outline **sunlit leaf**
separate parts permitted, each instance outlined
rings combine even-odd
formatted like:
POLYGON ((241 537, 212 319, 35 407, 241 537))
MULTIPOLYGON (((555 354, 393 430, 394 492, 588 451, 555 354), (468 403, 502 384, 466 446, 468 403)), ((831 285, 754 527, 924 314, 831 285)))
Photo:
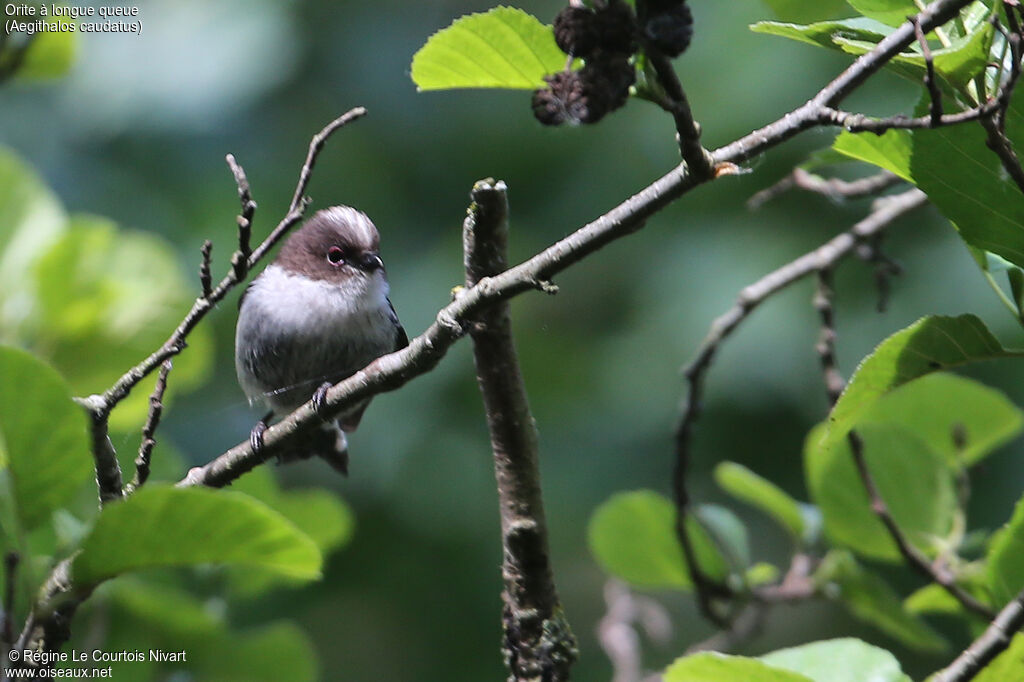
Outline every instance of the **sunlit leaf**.
POLYGON ((320 575, 321 557, 314 543, 286 519, 261 503, 242 493, 150 485, 140 490, 125 501, 106 506, 73 563, 73 576, 82 585, 94 584, 123 573, 152 567, 193 565, 208 563, 253 565, 270 569, 295 578, 314 579, 320 575))
POLYGON ((976 464, 998 447, 1019 433, 1024 422, 1024 414, 1004 395, 973 380, 948 373, 937 373, 921 377, 899 387, 881 398, 860 418, 859 423, 894 423, 918 436, 934 451, 943 455, 951 465, 958 468, 976 464))
POLYGON ((902 672, 899 661, 889 652, 854 638, 843 638, 816 642, 776 651, 761 657, 762 661, 772 666, 805 675, 816 682, 910 682, 910 678, 902 672))
POLYGON ((805 676, 771 666, 757 659, 708 652, 697 654, 678 659, 667 668, 663 677, 663 682, 816 682, 805 676))
POLYGON ((972 314, 957 317, 932 316, 923 318, 889 337, 861 362, 829 417, 828 444, 841 440, 854 425, 881 396, 911 380, 928 373, 983 360, 1019 355, 1018 351, 1005 350, 978 318, 972 314))
POLYGON ((420 91, 461 88, 486 88, 535 89, 543 86, 543 76, 564 69, 567 57, 555 44, 553 30, 522 10, 506 7, 498 7, 487 12, 461 17, 449 27, 434 34, 412 59, 411 76, 420 91))

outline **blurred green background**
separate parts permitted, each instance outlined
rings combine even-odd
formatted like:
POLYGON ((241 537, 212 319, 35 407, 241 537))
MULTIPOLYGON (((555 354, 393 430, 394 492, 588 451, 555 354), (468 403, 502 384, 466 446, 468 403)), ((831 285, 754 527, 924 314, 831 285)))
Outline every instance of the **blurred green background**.
MULTIPOLYGON (((198 248, 207 237, 214 242, 215 274, 222 274, 235 243, 236 190, 223 158, 230 151, 246 169, 258 204, 254 235, 263 237, 285 212, 310 135, 353 105, 367 106, 369 116, 336 135, 321 156, 309 190, 315 209, 343 202, 365 210, 380 228, 394 304, 410 336, 422 332, 462 279, 461 224, 473 181, 492 175, 510 186, 513 260, 521 260, 604 212, 673 167, 679 159, 671 119, 648 103, 634 102, 594 127, 543 129, 529 114, 529 92, 417 93, 408 75, 411 56, 431 34, 464 13, 489 9, 489 3, 462 1, 356 3, 309 0, 143 0, 141 35, 81 35, 71 75, 52 83, 10 83, 0 91, 0 141, 34 167, 72 213, 97 214, 172 243, 182 277, 197 289, 198 248)), ((586 550, 586 524, 593 509, 613 492, 645 487, 669 494, 672 430, 683 386, 678 369, 743 286, 828 239, 867 213, 868 201, 836 205, 819 196, 790 194, 752 213, 742 203, 833 138, 831 131, 812 131, 752 162, 749 174, 712 183, 665 210, 636 235, 614 244, 558 278, 559 296, 525 295, 512 304, 517 340, 539 432, 556 580, 582 648, 575 680, 609 680, 611 671, 593 633, 602 614, 604 577, 586 550)), ((434 372, 374 401, 352 443, 351 477, 343 480, 318 461, 273 470, 285 487, 328 486, 349 502, 357 519, 354 541, 329 559, 322 583, 273 592, 232 616, 239 625, 294 618, 314 640, 324 679, 474 682, 502 678, 498 517, 489 448, 468 343, 460 343, 434 372)), ((737 460, 805 500, 800 454, 803 437, 827 408, 815 353, 817 322, 808 281, 764 305, 720 355, 710 377, 704 416, 697 433, 692 488, 697 500, 728 503, 749 523, 756 558, 784 563, 788 546, 780 530, 723 497, 707 474, 718 459, 737 460)), ((848 63, 843 57, 747 30, 748 23, 774 16, 766 2, 694 0, 695 40, 677 66, 708 146, 720 146, 800 105, 848 63)), ((857 262, 846 263, 837 276, 838 354, 845 375, 884 337, 925 314, 975 312, 1010 346, 1021 346, 1020 329, 998 303, 947 221, 928 208, 896 224, 886 248, 907 270, 895 282, 888 312, 878 315, 871 269, 857 262)), ((204 382, 185 393, 172 386, 160 438, 198 465, 245 438, 255 419, 235 381, 232 354, 236 292, 203 323, 213 331, 213 360, 204 382)), ((905 655, 894 642, 849 620, 837 605, 817 603, 774 612, 764 633, 744 649, 751 654, 814 639, 853 634, 905 655)), ((991 459, 975 478, 972 525, 992 528, 1005 520, 1023 484, 1019 441, 991 459)), ((648 668, 659 669, 709 632, 686 595, 663 595, 676 627, 671 645, 646 649, 648 668)), ((885 115, 911 109, 918 88, 883 74, 849 102, 849 108, 885 115)), ((985 366, 973 373, 1021 403, 1019 366, 1004 363, 985 366)), ((518 5, 549 22, 562 3, 531 0, 518 5)), ((936 668, 941 660, 902 655, 910 674, 936 668)), ((127 459, 138 438, 126 428, 114 441, 127 459)), ((886 573, 904 589, 919 584, 903 571, 886 573)), ((142 357, 126 352, 116 360, 125 369, 142 357)), ((806 2, 823 14, 837 5, 806 2)))

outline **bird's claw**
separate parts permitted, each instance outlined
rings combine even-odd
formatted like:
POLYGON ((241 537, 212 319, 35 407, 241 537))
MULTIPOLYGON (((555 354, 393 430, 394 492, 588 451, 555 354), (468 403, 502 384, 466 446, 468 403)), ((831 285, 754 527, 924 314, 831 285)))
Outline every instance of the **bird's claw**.
POLYGON ((316 390, 312 396, 311 401, 314 412, 324 421, 329 421, 329 417, 325 416, 323 412, 325 405, 326 396, 328 391, 332 385, 330 382, 323 382, 316 390))

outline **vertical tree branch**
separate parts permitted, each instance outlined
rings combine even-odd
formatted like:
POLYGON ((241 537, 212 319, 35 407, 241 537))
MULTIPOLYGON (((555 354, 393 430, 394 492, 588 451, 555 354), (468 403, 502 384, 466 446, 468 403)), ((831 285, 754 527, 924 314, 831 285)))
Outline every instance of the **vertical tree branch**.
MULTIPOLYGON (((477 372, 491 438, 499 496, 504 557, 503 564, 503 617, 506 662, 513 682, 559 682, 568 679, 570 668, 576 658, 576 644, 558 599, 550 563, 539 473, 537 435, 513 342, 508 304, 503 302, 482 313, 471 329, 477 372)), ((473 201, 464 225, 464 247, 467 288, 507 269, 508 211, 505 183, 484 180, 474 185, 471 195, 473 201)))
POLYGON ((1000 611, 983 634, 958 656, 954 662, 934 677, 934 682, 966 682, 972 679, 996 657, 1008 647, 1016 633, 1024 626, 1024 591, 1022 591, 1000 611))

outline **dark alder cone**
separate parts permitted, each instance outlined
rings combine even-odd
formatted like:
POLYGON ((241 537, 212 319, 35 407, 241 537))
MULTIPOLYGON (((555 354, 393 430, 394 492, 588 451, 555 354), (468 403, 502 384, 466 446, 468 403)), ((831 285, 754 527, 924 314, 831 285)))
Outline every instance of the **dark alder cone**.
POLYGON ((565 122, 578 123, 594 123, 601 119, 609 110, 609 99, 607 87, 604 81, 591 75, 585 76, 583 70, 572 72, 560 72, 544 78, 550 87, 535 91, 532 104, 535 117, 544 125, 558 125, 565 122))
POLYGON ((597 48, 599 38, 597 17, 592 11, 581 7, 565 7, 555 18, 553 27, 556 42, 559 48, 567 54, 578 57, 587 57, 597 48))
POLYGON ((636 76, 634 67, 630 64, 627 55, 611 55, 600 53, 586 63, 579 73, 585 84, 585 90, 595 92, 601 92, 607 103, 608 112, 617 109, 624 105, 628 99, 630 86, 634 84, 636 76))
POLYGON ((624 3, 617 0, 611 0, 606 6, 596 11, 598 42, 600 48, 603 52, 630 55, 637 51, 636 28, 633 13, 630 7, 624 3))
POLYGON ((668 3, 649 3, 647 16, 643 29, 645 38, 651 45, 664 54, 674 58, 683 53, 690 44, 693 32, 693 19, 691 10, 684 1, 671 6, 664 6, 668 3))

